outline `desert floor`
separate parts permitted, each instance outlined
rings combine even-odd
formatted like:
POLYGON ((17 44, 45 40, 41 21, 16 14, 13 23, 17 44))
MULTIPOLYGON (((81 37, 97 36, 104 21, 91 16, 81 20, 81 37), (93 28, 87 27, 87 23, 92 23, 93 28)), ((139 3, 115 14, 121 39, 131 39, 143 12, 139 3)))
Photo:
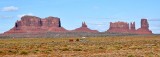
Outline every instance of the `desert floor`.
POLYGON ((0 39, 0 57, 160 57, 160 35, 152 35, 148 36, 116 36, 98 37, 89 37, 83 38, 79 37, 75 38, 74 37, 70 38, 6 38, 0 39))

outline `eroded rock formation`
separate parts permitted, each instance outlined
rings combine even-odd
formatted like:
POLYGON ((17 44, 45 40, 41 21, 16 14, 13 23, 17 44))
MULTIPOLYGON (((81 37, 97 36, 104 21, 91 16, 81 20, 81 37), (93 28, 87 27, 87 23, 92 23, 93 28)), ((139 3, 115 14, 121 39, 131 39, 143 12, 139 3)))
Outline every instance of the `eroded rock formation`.
POLYGON ((92 30, 88 28, 85 22, 82 22, 82 26, 81 27, 74 30, 72 31, 75 32, 86 32, 93 33, 97 33, 98 31, 96 30, 92 30))
MULTIPOLYGON (((24 16, 21 18, 22 19, 16 22, 14 27, 8 31, 3 33, 5 34, 9 34, 24 33, 30 33, 28 34, 34 33, 36 34, 40 33, 55 32, 84 32, 95 33, 99 32, 96 30, 92 30, 88 28, 85 22, 82 22, 82 26, 81 27, 74 30, 69 31, 62 27, 61 24, 60 18, 56 17, 50 17, 52 16, 45 18, 41 18, 34 16, 24 16)), ((141 28, 137 29, 135 27, 135 22, 128 23, 126 22, 113 22, 115 23, 110 22, 110 26, 108 30, 107 31, 107 32, 112 33, 124 33, 139 34, 152 34, 152 31, 149 30, 149 25, 147 19, 141 19, 141 28)))
POLYGON ((16 22, 14 27, 8 31, 6 32, 5 33, 5 34, 18 33, 37 33, 52 32, 66 32, 67 30, 62 27, 61 28, 60 18, 54 17, 49 17, 42 19, 38 17, 32 16, 23 16, 20 21, 18 21, 16 22))
POLYGON ((131 22, 130 25, 130 31, 131 33, 135 33, 136 30, 135 26, 135 22, 131 22))
POLYGON ((127 33, 129 32, 129 24, 125 22, 116 22, 114 23, 110 22, 110 27, 107 32, 111 32, 118 33, 120 32, 127 33))
POLYGON ((124 22, 116 22, 114 23, 110 22, 110 27, 107 31, 107 32, 112 33, 125 33, 138 34, 152 34, 152 32, 153 31, 149 30, 149 25, 147 19, 141 19, 141 28, 140 28, 136 30, 135 27, 135 22, 131 22, 130 25, 130 27, 128 23, 124 22))
POLYGON ((137 29, 136 33, 139 34, 152 34, 152 32, 153 31, 149 30, 149 25, 147 19, 141 19, 141 28, 137 29))

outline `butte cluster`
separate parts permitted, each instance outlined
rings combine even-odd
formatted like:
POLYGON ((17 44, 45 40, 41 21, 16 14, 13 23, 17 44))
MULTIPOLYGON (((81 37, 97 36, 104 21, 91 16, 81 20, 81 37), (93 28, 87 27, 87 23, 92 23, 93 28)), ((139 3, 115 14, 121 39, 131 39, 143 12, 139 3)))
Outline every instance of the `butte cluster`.
MULTIPOLYGON (((86 23, 84 22, 82 22, 82 26, 79 28, 77 28, 73 30, 68 30, 62 27, 61 24, 60 18, 56 17, 52 17, 52 16, 44 18, 40 18, 35 16, 27 16, 27 15, 20 18, 22 19, 18 21, 14 24, 16 25, 8 31, 4 32, 4 34, 10 34, 25 33, 38 33, 36 34, 40 33, 55 32, 63 33, 68 32, 78 32, 76 33, 80 32, 95 33, 101 33, 96 30, 92 30, 89 28, 88 27, 86 23)), ((137 29, 135 27, 135 22, 128 23, 126 22, 110 22, 110 26, 108 30, 106 30, 106 33, 123 33, 138 34, 152 34, 152 32, 153 31, 149 30, 149 24, 147 20, 148 19, 141 19, 141 27, 137 29)))

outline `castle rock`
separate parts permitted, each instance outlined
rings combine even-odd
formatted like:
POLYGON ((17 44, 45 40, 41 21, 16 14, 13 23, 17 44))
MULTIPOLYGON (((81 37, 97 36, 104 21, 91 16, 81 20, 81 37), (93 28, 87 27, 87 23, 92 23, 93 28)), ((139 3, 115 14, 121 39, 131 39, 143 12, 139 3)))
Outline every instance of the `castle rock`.
POLYGON ((147 19, 141 19, 141 28, 140 28, 136 30, 135 27, 135 22, 131 22, 130 24, 126 22, 116 22, 114 23, 110 22, 110 27, 107 31, 107 32, 112 33, 125 33, 138 34, 152 34, 152 32, 153 31, 149 30, 149 25, 147 19))
POLYGON ((141 28, 137 29, 136 33, 139 34, 152 34, 152 32, 153 31, 149 30, 149 25, 147 19, 141 19, 141 28))

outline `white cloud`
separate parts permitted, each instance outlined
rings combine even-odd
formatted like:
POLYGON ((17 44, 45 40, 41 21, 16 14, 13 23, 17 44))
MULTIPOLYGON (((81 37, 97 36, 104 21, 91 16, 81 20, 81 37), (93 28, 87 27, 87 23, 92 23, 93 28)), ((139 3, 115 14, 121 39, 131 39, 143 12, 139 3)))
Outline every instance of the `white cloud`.
POLYGON ((148 21, 160 21, 160 18, 155 18, 157 19, 151 19, 148 21))
POLYGON ((2 19, 6 19, 13 18, 13 16, 8 16, 0 15, 1 20, 2 19))
POLYGON ((13 6, 10 6, 2 8, 2 11, 6 11, 7 12, 12 11, 16 11, 20 8, 13 6))
POLYGON ((32 16, 34 14, 32 13, 29 13, 25 14, 21 14, 16 16, 20 18, 26 15, 28 15, 32 16))

